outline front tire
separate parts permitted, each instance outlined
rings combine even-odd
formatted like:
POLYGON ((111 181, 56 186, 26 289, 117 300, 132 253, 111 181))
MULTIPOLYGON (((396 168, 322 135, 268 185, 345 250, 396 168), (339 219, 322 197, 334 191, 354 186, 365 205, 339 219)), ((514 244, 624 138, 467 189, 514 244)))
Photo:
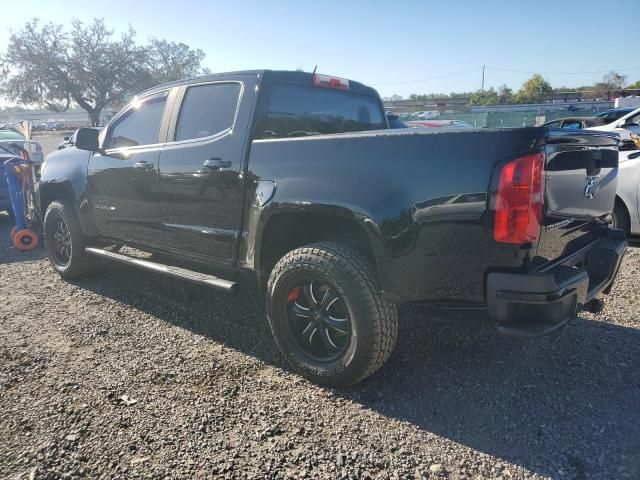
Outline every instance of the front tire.
POLYGON ((267 288, 267 308, 269 324, 276 343, 292 367, 303 376, 320 385, 342 387, 357 383, 372 374, 386 362, 395 345, 398 326, 397 307, 382 296, 374 267, 368 259, 358 251, 337 242, 321 242, 290 251, 278 262, 271 273, 267 288))
POLYGON ((44 221, 44 234, 45 246, 51 263, 54 269, 65 279, 75 279, 91 273, 94 269, 96 263, 95 259, 86 254, 87 239, 82 231, 75 209, 65 201, 52 201, 46 211, 44 221))

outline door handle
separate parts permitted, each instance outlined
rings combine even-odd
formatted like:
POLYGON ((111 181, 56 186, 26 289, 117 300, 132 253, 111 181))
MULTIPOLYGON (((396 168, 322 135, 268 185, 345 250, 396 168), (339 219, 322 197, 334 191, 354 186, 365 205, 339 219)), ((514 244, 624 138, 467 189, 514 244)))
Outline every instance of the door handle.
POLYGON ((224 169, 231 167, 232 163, 230 160, 224 160, 221 158, 210 158, 212 159, 204 160, 203 165, 204 169, 211 171, 216 171, 224 169))

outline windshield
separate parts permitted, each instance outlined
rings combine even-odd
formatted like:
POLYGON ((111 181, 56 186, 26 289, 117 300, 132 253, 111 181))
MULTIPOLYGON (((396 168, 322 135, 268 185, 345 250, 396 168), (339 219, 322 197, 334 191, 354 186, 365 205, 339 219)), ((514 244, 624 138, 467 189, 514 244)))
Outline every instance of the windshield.
POLYGON ((381 104, 375 97, 328 89, 286 84, 274 84, 266 117, 255 138, 288 138, 304 136, 383 129, 387 128, 381 104))

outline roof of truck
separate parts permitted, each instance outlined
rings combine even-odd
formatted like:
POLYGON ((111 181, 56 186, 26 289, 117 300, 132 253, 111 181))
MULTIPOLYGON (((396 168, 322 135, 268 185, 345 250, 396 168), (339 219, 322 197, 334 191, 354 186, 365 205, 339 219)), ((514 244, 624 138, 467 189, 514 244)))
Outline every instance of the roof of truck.
MULTIPOLYGON (((138 93, 138 96, 164 90, 172 87, 210 81, 223 77, 243 75, 263 75, 268 74, 272 75, 280 80, 288 80, 293 82, 304 79, 312 79, 313 72, 293 71, 261 69, 259 70, 251 70, 213 73, 179 80, 158 85, 138 93)), ((365 93, 378 95, 376 90, 359 82, 348 79, 349 83, 360 93, 365 93)))

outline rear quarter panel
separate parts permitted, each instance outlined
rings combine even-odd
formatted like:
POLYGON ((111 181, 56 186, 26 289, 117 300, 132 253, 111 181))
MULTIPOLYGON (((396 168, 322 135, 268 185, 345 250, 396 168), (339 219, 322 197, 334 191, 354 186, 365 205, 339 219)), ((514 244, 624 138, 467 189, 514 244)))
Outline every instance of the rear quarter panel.
POLYGON ((544 136, 544 129, 490 130, 466 130, 444 129, 436 132, 398 131, 332 135, 285 140, 259 140, 252 143, 249 166, 250 179, 275 181, 276 189, 273 199, 260 213, 260 219, 256 227, 255 250, 247 252, 246 263, 259 266, 261 233, 271 217, 286 211, 320 211, 353 218, 366 230, 376 257, 382 287, 391 297, 402 301, 463 299, 472 302, 484 302, 484 277, 489 265, 519 269, 527 259, 527 250, 495 244, 487 230, 487 195, 495 164, 511 156, 531 151, 544 136))

